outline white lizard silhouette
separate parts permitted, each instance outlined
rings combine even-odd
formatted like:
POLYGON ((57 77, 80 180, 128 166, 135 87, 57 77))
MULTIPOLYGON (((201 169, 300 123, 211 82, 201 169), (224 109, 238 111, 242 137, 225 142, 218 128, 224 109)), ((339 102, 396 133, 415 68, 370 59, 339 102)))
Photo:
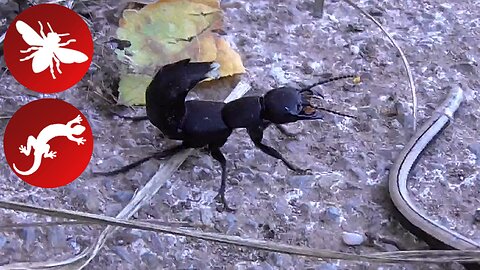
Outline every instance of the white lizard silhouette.
POLYGON ((30 136, 28 138, 26 147, 22 145, 19 147, 20 153, 29 156, 33 146, 34 150, 34 162, 30 169, 26 171, 21 171, 13 164, 14 169, 18 174, 25 175, 30 175, 36 172, 40 168, 42 157, 52 159, 56 157, 56 152, 50 150, 50 146, 48 142, 55 137, 66 136, 70 140, 75 142, 79 145, 84 144, 86 140, 83 137, 77 138, 72 135, 81 135, 86 129, 83 125, 78 125, 72 126, 75 124, 80 124, 82 120, 81 116, 79 114, 77 117, 66 124, 52 124, 46 127, 38 134, 37 138, 30 136))

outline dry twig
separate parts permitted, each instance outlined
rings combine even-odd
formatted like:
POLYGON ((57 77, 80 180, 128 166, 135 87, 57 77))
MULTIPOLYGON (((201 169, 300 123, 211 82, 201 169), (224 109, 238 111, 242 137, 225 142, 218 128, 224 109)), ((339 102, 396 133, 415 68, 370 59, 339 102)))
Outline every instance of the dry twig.
MULTIPOLYGON (((93 214, 66 210, 60 210, 0 200, 0 208, 3 208, 40 214, 83 221, 94 222, 98 224, 107 225, 106 232, 110 227, 110 231, 114 230, 112 226, 116 226, 134 229, 139 229, 182 236, 195 238, 225 244, 229 244, 257 249, 267 251, 277 252, 292 255, 297 255, 317 258, 322 259, 340 259, 345 260, 390 263, 417 262, 418 263, 446 263, 454 261, 459 262, 480 262, 480 250, 463 251, 457 250, 421 250, 413 251, 381 252, 361 255, 289 245, 261 240, 244 238, 237 236, 226 235, 185 229, 153 224, 144 222, 132 221, 93 214)), ((22 267, 28 267, 28 269, 39 269, 47 267, 55 267, 61 265, 45 265, 45 263, 22 263, 22 267), (38 264, 43 266, 38 268, 38 264)), ((78 264, 82 259, 69 265, 77 268, 78 264)), ((12 264, 8 269, 13 266, 20 267, 20 264, 12 264)), ((100 249, 102 244, 97 243, 96 248, 100 249)), ((94 257, 86 257, 89 258, 82 267, 94 257)), ((105 237, 108 235, 101 233, 105 237)))

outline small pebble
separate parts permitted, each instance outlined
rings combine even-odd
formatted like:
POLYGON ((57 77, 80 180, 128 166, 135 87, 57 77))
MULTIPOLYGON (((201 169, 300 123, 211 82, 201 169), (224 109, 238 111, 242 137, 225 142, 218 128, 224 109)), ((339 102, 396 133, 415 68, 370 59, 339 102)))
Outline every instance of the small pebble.
POLYGON ((409 106, 406 102, 400 101, 395 102, 395 107, 398 114, 397 115, 397 120, 401 123, 403 127, 408 129, 412 128, 413 119, 413 115, 409 106))
POLYGON ((340 220, 341 214, 339 209, 335 207, 328 207, 325 211, 325 216, 328 220, 338 222, 340 220))
POLYGON ((358 46, 354 45, 350 45, 350 50, 353 55, 358 55, 360 51, 360 48, 358 46))
POLYGON ((362 244, 365 240, 365 236, 361 234, 347 232, 343 232, 342 235, 342 239, 345 244, 351 246, 357 246, 362 244))
POLYGON ((469 151, 473 153, 476 157, 476 164, 479 165, 480 165, 480 143, 473 143, 467 147, 469 151))
POLYGON ((86 196, 86 200, 85 205, 89 212, 91 212, 95 213, 99 211, 101 206, 101 202, 99 198, 99 197, 92 193, 90 193, 90 194, 86 196))
POLYGON ((476 223, 477 222, 480 223, 480 208, 476 210, 474 215, 474 219, 476 223))

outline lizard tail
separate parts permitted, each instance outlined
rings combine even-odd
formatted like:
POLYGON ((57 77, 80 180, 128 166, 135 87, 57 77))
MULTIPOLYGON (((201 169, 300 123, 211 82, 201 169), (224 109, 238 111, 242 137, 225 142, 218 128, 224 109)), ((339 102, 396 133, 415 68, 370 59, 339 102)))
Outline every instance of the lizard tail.
POLYGON ((37 170, 39 166, 35 166, 35 163, 30 169, 26 171, 22 171, 17 168, 15 164, 16 163, 13 163, 13 167, 16 172, 21 175, 27 176, 32 174, 37 170))

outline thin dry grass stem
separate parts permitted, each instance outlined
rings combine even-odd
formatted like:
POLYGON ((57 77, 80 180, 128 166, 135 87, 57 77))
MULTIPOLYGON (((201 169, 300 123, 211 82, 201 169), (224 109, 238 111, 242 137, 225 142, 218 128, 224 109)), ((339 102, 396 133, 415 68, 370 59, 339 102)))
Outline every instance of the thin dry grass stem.
MULTIPOLYGON (((63 225, 71 225, 75 226, 82 225, 95 225, 102 226, 95 221, 72 220, 70 221, 58 221, 40 222, 24 223, 20 224, 0 225, 0 231, 11 231, 16 230, 21 228, 36 227, 49 227, 63 225)), ((159 225, 175 227, 193 227, 193 225, 185 222, 165 222, 157 220, 150 220, 138 219, 138 221, 147 222, 159 225)))
POLYGON ((49 227, 61 225, 100 225, 95 222, 89 221, 74 220, 72 221, 63 221, 43 222, 21 223, 22 224, 1 225, 0 226, 0 231, 4 232, 7 231, 12 231, 23 228, 34 227, 49 227))
POLYGON ((324 4, 325 0, 315 0, 314 5, 314 11, 313 9, 314 14, 320 18, 324 17, 323 16, 324 8, 324 4))
POLYGON ((386 29, 376 20, 373 16, 366 12, 353 2, 349 0, 342 0, 357 10, 369 19, 381 29, 381 30, 388 38, 393 45, 398 51, 400 55, 405 68, 407 74, 410 87, 413 101, 413 131, 417 130, 416 129, 417 115, 417 102, 416 89, 414 83, 413 77, 410 66, 403 51, 386 29))
MULTIPOLYGON (((136 221, 130 221, 122 219, 87 213, 83 213, 69 210, 60 210, 29 205, 27 204, 4 201, 0 200, 0 207, 15 210, 71 219, 77 219, 83 221, 90 221, 98 224, 107 225, 107 230, 115 231, 114 226, 136 229, 139 229, 188 237, 225 244, 227 244, 292 255, 297 255, 322 259, 338 259, 354 261, 363 261, 383 263, 403 263, 407 262, 418 263, 445 263, 454 261, 461 262, 480 262, 480 250, 463 251, 457 250, 429 250, 386 252, 381 252, 369 254, 354 254, 289 245, 261 240, 251 239, 228 235, 171 227, 136 221)), ((94 246, 99 249, 101 245, 94 246)), ((77 268, 77 264, 73 267, 77 268)))
MULTIPOLYGON (((49 0, 51 1, 47 1, 44 3, 57 4, 62 5, 70 9, 72 9, 75 4, 75 0, 49 0)), ((39 4, 38 2, 37 4, 39 4)))
POLYGON ((112 95, 111 92, 107 91, 102 91, 102 89, 91 80, 89 78, 86 82, 88 86, 88 88, 92 88, 92 92, 96 95, 102 99, 107 103, 112 105, 115 104, 113 101, 117 101, 115 97, 115 96, 112 95), (110 100, 106 97, 103 95, 105 94, 109 95, 112 99, 113 100, 110 100))

